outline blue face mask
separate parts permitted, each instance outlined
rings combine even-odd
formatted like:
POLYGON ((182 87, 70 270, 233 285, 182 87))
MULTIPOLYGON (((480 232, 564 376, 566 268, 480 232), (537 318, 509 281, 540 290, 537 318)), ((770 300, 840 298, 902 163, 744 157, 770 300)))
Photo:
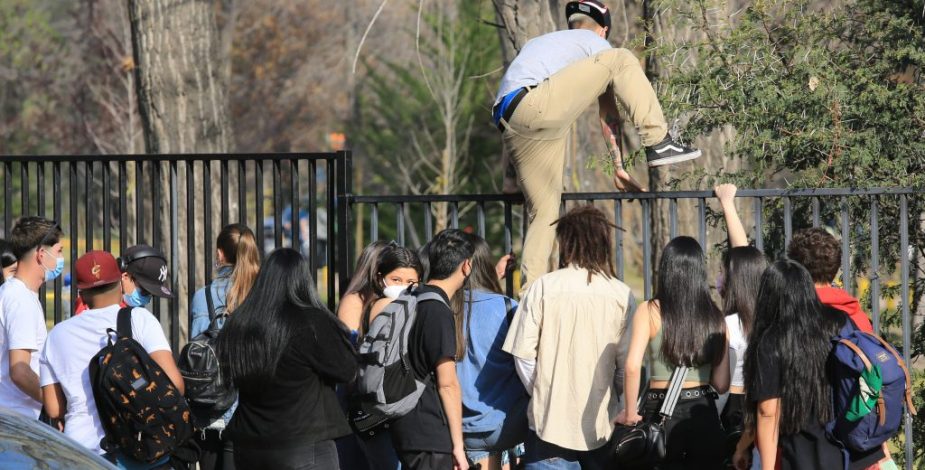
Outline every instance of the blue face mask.
POLYGON ((54 269, 48 270, 43 264, 42 266, 45 271, 45 281, 48 282, 54 280, 60 276, 63 273, 65 261, 63 257, 58 257, 56 260, 56 265, 54 269))
POLYGON ((142 294, 140 289, 136 288, 131 294, 124 294, 123 299, 126 305, 133 308, 138 307, 144 307, 152 301, 152 295, 142 294))

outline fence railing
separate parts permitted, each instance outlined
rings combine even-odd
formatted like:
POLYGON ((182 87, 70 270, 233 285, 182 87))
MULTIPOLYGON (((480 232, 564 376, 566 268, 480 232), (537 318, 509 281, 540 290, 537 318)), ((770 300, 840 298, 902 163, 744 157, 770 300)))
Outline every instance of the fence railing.
MULTIPOLYGON (((175 352, 185 337, 189 321, 188 308, 194 291, 212 280, 216 237, 222 226, 238 221, 252 228, 264 253, 281 246, 299 247, 313 265, 319 290, 332 309, 349 282, 358 248, 373 240, 390 238, 410 246, 420 246, 443 227, 465 227, 485 238, 500 253, 520 250, 526 226, 522 195, 354 195, 352 159, 349 152, 307 154, 0 157, 0 173, 4 186, 0 236, 5 237, 19 216, 39 215, 55 219, 65 232, 69 274, 41 292, 50 323, 66 320, 77 292, 72 261, 90 249, 105 249, 117 255, 129 246, 143 242, 162 249, 170 263, 175 300, 155 302, 152 309, 165 327, 175 352)), ((875 329, 891 336, 909 362, 912 349, 911 269, 918 258, 911 250, 920 237, 910 226, 910 213, 922 212, 921 192, 906 188, 793 190, 743 189, 736 196, 751 241, 772 257, 781 256, 795 229, 821 225, 838 234, 842 244, 842 286, 862 298, 869 308, 875 329)), ((655 262, 664 242, 677 235, 693 235, 717 260, 717 248, 725 239, 725 231, 711 191, 672 191, 655 193, 576 193, 563 195, 562 206, 590 203, 607 210, 622 229, 614 232, 614 259, 618 275, 634 288, 638 297, 650 298, 654 290, 655 262)), ((905 451, 910 466, 912 456, 911 419, 906 418, 905 451)), ((514 276, 507 277, 505 288, 513 294, 518 283, 514 276)))
POLYGON ((337 175, 346 157, 337 153, 308 154, 216 155, 186 155, 22 156, 0 157, 0 172, 4 186, 1 236, 6 237, 18 217, 36 215, 57 220, 63 231, 69 271, 39 294, 45 302, 48 319, 56 323, 68 317, 77 294, 73 261, 88 250, 103 249, 117 255, 134 244, 150 244, 165 253, 170 266, 173 291, 180 294, 170 301, 155 301, 151 309, 165 327, 175 352, 188 329, 188 308, 194 291, 212 280, 216 236, 227 223, 242 222, 253 229, 262 253, 284 245, 301 248, 318 274, 316 282, 332 309, 336 300, 336 271, 328 268, 335 257, 336 222, 326 219, 337 211, 337 175))

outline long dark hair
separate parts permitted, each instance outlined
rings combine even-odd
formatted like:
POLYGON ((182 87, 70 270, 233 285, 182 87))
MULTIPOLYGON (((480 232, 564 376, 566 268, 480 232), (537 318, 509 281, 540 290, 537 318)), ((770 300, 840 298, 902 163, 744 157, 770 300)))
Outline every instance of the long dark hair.
MULTIPOLYGON (((746 396, 761 388, 757 376, 760 356, 777 364, 779 373, 779 391, 781 412, 780 429, 781 434, 793 434, 800 431, 804 423, 813 422, 824 423, 830 419, 831 390, 826 378, 825 364, 830 348, 825 322, 811 276, 803 266, 793 260, 780 260, 770 266, 763 275, 758 296, 755 320, 744 362, 744 376, 746 396)), ((755 423, 756 406, 747 396, 746 421, 755 423)))
POLYGON ((355 292, 365 304, 368 299, 375 297, 374 287, 379 260, 383 252, 390 246, 398 246, 395 242, 380 241, 373 242, 365 247, 358 258, 355 267, 355 272, 346 290, 345 296, 355 292))
POLYGON ((473 254, 471 260, 471 272, 463 289, 459 289, 451 300, 451 306, 454 312, 456 328, 457 360, 462 358, 466 351, 471 328, 472 299, 474 290, 482 290, 504 295, 495 268, 490 247, 484 239, 477 235, 467 233, 466 235, 473 247, 473 254), (464 318, 466 327, 465 332, 463 328, 464 318))
POLYGON ((223 375, 227 378, 229 383, 240 389, 252 389, 262 387, 273 377, 280 359, 294 332, 304 321, 307 309, 316 309, 325 314, 332 315, 322 303, 315 289, 310 264, 299 252, 290 248, 279 248, 266 259, 250 293, 227 321, 218 337, 216 348, 223 375))
POLYGON ((698 242, 691 237, 681 236, 673 239, 666 246, 661 256, 657 278, 656 300, 661 318, 662 343, 661 352, 662 357, 668 364, 696 367, 707 363, 716 364, 723 358, 725 341, 725 324, 722 314, 711 298, 703 251, 698 242))
POLYGON ((754 318, 755 307, 762 276, 768 265, 767 260, 763 253, 755 247, 745 246, 731 248, 728 253, 728 262, 726 268, 723 292, 723 315, 737 314, 742 325, 745 336, 751 331, 754 318))

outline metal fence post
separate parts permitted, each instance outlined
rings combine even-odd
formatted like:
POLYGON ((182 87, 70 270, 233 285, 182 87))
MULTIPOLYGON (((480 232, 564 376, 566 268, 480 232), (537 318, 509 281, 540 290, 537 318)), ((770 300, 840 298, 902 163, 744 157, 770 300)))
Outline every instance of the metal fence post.
MULTIPOLYGON (((351 218, 351 203, 353 174, 352 161, 352 155, 350 151, 337 151, 337 173, 336 179, 337 193, 335 204, 337 210, 336 223, 337 260, 339 284, 338 292, 341 296, 345 292, 350 280, 353 257, 351 251, 353 242, 351 218)), ((336 299, 330 297, 328 301, 333 310, 336 299)), ((333 243, 333 239, 328 242, 333 243)))

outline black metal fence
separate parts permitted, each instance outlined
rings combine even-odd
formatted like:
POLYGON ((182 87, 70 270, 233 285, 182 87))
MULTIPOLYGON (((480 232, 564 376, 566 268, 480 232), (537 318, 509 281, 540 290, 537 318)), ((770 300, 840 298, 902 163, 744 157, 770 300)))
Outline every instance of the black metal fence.
MULTIPOLYGON (((0 173, 4 186, 2 229, 0 235, 5 237, 19 216, 36 214, 57 220, 66 234, 70 274, 42 291, 50 324, 67 318, 76 293, 72 261, 90 249, 105 249, 117 255, 129 246, 143 242, 162 249, 170 263, 174 291, 184 294, 170 301, 155 302, 152 309, 165 326, 175 351, 185 338, 189 304, 194 292, 212 279, 216 235, 222 226, 237 221, 252 227, 264 252, 280 246, 299 247, 309 258, 317 274, 316 283, 331 309, 350 279, 357 248, 377 239, 390 238, 411 246, 420 245, 442 227, 465 227, 484 237, 501 252, 519 251, 526 230, 521 195, 353 195, 353 172, 350 152, 312 154, 0 157, 0 173)), ((910 214, 921 210, 921 193, 904 187, 883 189, 741 190, 736 196, 754 245, 775 257, 780 255, 796 229, 823 225, 841 236, 843 287, 859 295, 869 308, 875 329, 891 337, 909 363, 912 350, 911 273, 916 232, 910 230, 910 214)), ((677 191, 654 193, 565 193, 562 206, 589 202, 607 210, 625 231, 615 231, 614 257, 618 275, 637 290, 637 297, 650 298, 653 292, 654 264, 664 240, 682 234, 694 236, 709 250, 726 239, 711 191, 677 191)), ((912 450, 911 419, 906 419, 906 465, 911 465, 912 450)), ((514 277, 508 277, 506 288, 512 293, 517 286, 514 277)))
POLYGON ((337 181, 343 169, 339 164, 347 160, 342 153, 239 155, 79 156, 21 156, 0 158, 0 173, 4 186, 1 236, 6 237, 19 216, 38 215, 56 220, 64 230, 69 272, 41 291, 49 321, 56 323, 68 317, 77 294, 73 261, 86 251, 103 248, 117 256, 129 246, 144 243, 161 249, 169 261, 174 292, 183 293, 170 301, 154 301, 152 310, 168 331, 172 346, 176 351, 187 331, 188 307, 194 291, 212 280, 216 236, 224 225, 240 221, 254 230, 261 252, 282 246, 300 247, 318 273, 317 286, 332 308, 336 299, 336 271, 328 268, 335 257, 335 224, 326 218, 336 213, 337 181))

